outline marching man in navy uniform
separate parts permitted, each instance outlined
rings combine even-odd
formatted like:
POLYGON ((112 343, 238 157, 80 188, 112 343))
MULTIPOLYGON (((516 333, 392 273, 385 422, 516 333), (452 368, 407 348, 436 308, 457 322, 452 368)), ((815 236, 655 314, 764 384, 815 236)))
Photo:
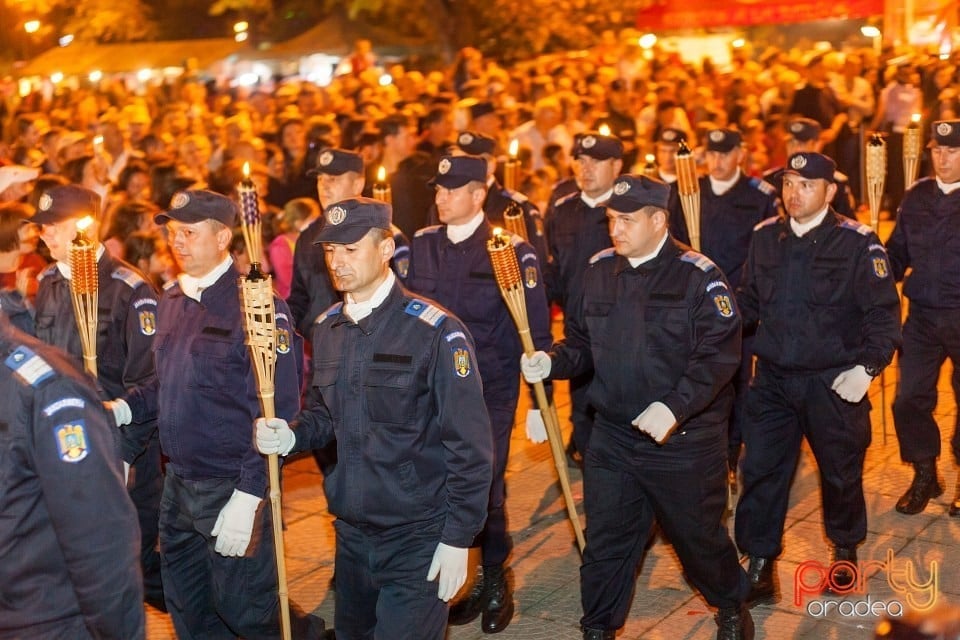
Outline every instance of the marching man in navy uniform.
MULTIPOLYGON (((445 156, 439 162, 437 174, 432 181, 436 189, 436 204, 442 224, 421 229, 414 235, 408 284, 411 290, 433 298, 457 315, 466 325, 475 341, 478 361, 476 365, 483 382, 483 394, 493 431, 494 467, 487 521, 479 540, 482 565, 478 572, 474 588, 468 597, 451 608, 450 623, 456 625, 467 624, 482 613, 481 625, 485 633, 497 633, 509 626, 514 609, 509 573, 506 563, 513 546, 507 528, 505 474, 520 389, 518 360, 522 350, 518 333, 496 282, 487 246, 494 230, 483 206, 487 199, 488 160, 475 156, 445 156)), ((537 255, 533 247, 517 236, 511 236, 524 282, 524 292, 532 339, 538 348, 547 348, 552 341, 548 308, 537 255)), ((527 418, 542 427, 542 418, 536 410, 527 418)))
MULTIPOLYGON (((153 387, 156 380, 151 350, 156 330, 157 292, 134 266, 110 256, 101 243, 97 245, 98 292, 97 378, 118 429, 114 434, 120 443, 123 462, 130 467, 128 489, 137 510, 141 536, 141 561, 146 602, 158 608, 165 609, 158 550, 158 513, 162 488, 161 462, 155 407, 142 404, 140 390, 153 387)), ((88 216, 94 221, 86 230, 87 238, 97 238, 100 195, 81 186, 71 184, 52 187, 40 197, 37 211, 31 221, 41 225, 41 236, 55 261, 41 275, 36 299, 35 331, 38 338, 67 352, 79 367, 83 356, 70 290, 69 246, 77 234, 77 222, 88 216)))
POLYGON ((284 454, 324 447, 335 438, 339 462, 323 484, 330 512, 336 516, 336 587, 335 622, 337 639, 442 640, 447 629, 448 603, 466 581, 468 548, 483 526, 489 498, 492 458, 490 426, 472 338, 462 322, 427 298, 415 297, 402 286, 388 266, 394 251, 390 205, 366 198, 348 199, 325 209, 326 224, 316 240, 324 245, 328 268, 344 298, 317 319, 312 333, 314 376, 305 407, 291 422, 280 418, 256 421, 256 444, 263 454, 284 454))
POLYGON ((79 371, 62 352, 15 329, 0 309, 0 472, 0 511, 3 515, 0 543, 4 553, 0 568, 0 638, 29 638, 33 640, 58 640, 66 638, 100 638, 106 640, 139 640, 145 638, 136 513, 126 493, 111 422, 89 378, 79 371))
MULTIPOLYGON (((790 156, 783 178, 783 200, 787 217, 773 217, 759 224, 753 234, 747 266, 737 296, 745 325, 757 327, 754 347, 757 359, 756 374, 748 391, 743 437, 746 452, 741 463, 743 489, 736 512, 736 541, 741 551, 749 556, 750 602, 774 601, 779 597, 774 562, 780 553, 790 491, 803 437, 809 442, 820 472, 824 528, 836 561, 857 562, 856 547, 867 535, 867 515, 862 483, 864 456, 871 437, 869 390, 871 382, 890 361, 900 341, 900 304, 884 247, 869 227, 839 215, 828 206, 835 193, 835 162, 823 154, 805 152, 790 156)), ((849 570, 839 569, 830 578, 831 587, 846 588, 856 579, 849 570)))
POLYGON ((606 210, 613 247, 594 255, 586 270, 575 316, 569 319, 566 336, 547 353, 541 351, 521 359, 522 374, 530 383, 546 379, 566 379, 592 369, 594 374, 587 397, 596 409, 596 421, 584 462, 584 506, 587 518, 586 543, 581 571, 582 624, 584 640, 612 640, 624 624, 634 596, 636 573, 656 521, 673 545, 688 579, 712 606, 719 608, 717 640, 751 640, 754 636, 753 620, 743 604, 749 585, 722 519, 726 504, 726 462, 727 422, 733 398, 732 379, 739 365, 741 326, 733 295, 722 272, 709 259, 673 239, 668 232, 669 185, 643 176, 623 175, 614 182, 606 210))
MULTIPOLYGON (((166 600, 179 638, 217 637, 280 638, 280 615, 270 509, 262 504, 267 491, 267 462, 254 448, 250 423, 260 414, 255 376, 249 356, 237 282, 240 276, 228 250, 238 215, 236 205, 228 198, 210 191, 192 190, 176 193, 169 211, 157 215, 154 220, 167 228, 173 253, 184 272, 165 289, 159 304, 154 350, 159 384, 159 435, 168 461, 160 514, 160 542, 166 600)), ((277 332, 276 389, 275 405, 278 415, 291 418, 299 408, 298 360, 302 357, 300 339, 294 332, 286 304, 275 298, 277 332)), ((320 638, 323 631, 323 622, 294 608, 291 612, 294 638, 320 638)))

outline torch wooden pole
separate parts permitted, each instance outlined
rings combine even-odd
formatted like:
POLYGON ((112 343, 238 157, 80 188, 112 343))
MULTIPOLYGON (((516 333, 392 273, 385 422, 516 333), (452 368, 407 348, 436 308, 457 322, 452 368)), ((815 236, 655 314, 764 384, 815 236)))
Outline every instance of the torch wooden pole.
MULTIPOLYGON (((865 153, 865 171, 871 226, 879 238, 879 216, 884 191, 887 159, 886 145, 882 138, 879 134, 874 134, 866 144, 865 153)), ((880 371, 880 388, 881 420, 883 444, 887 443, 887 435, 885 373, 885 369, 880 371)), ((912 185, 912 180, 907 182, 912 185)))

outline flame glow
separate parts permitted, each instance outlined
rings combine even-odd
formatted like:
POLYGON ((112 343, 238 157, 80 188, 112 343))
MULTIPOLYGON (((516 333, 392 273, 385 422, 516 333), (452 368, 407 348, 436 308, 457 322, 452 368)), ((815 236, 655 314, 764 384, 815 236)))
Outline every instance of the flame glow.
POLYGON ((94 220, 91 216, 85 216, 85 217, 77 221, 76 226, 78 232, 82 232, 89 228, 93 224, 94 220))
POLYGON ((518 139, 514 138, 510 143, 509 148, 509 156, 514 159, 516 159, 518 154, 519 148, 519 143, 518 139))
POLYGON ((383 184, 386 180, 386 173, 385 168, 382 164, 377 171, 377 181, 383 184))

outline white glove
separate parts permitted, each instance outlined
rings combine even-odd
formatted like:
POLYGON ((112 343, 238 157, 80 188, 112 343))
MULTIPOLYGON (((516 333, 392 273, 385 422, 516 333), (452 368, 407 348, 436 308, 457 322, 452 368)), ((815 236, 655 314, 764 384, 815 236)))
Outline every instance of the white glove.
POLYGON ((230 499, 221 510, 211 533, 217 540, 215 547, 216 552, 226 557, 239 557, 244 555, 249 544, 251 538, 255 515, 261 499, 255 496, 235 489, 230 499))
POLYGON ((426 578, 429 582, 439 577, 438 598, 446 602, 453 598, 466 581, 467 573, 468 549, 449 546, 441 542, 436 549, 426 578))
POLYGON ((126 486, 129 480, 129 473, 131 466, 129 462, 123 461, 124 477, 124 482, 126 486))
POLYGON ((649 434, 655 439, 657 443, 662 444, 667 440, 677 424, 676 418, 670 409, 664 404, 660 402, 655 402, 651 404, 631 422, 641 431, 649 434))
POLYGON ((127 402, 122 399, 116 399, 111 401, 104 401, 104 406, 106 410, 112 413, 117 427, 121 427, 132 423, 132 412, 127 402))
POLYGON ((552 365, 550 357, 544 351, 536 351, 533 355, 528 357, 526 354, 521 355, 521 371, 526 381, 532 384, 542 381, 548 377, 550 373, 552 365))
POLYGON ((836 377, 832 384, 831 388, 844 400, 848 402, 855 403, 860 402, 866 394, 873 379, 866 371, 864 366, 860 365, 856 365, 850 369, 842 372, 836 377))
POLYGON ((537 444, 545 442, 548 439, 544 421, 540 410, 531 409, 527 411, 526 424, 526 437, 532 442, 537 444))
POLYGON ((266 419, 261 417, 255 420, 255 432, 256 446, 259 452, 266 455, 277 454, 284 456, 288 454, 295 444, 295 434, 289 427, 287 422, 280 418, 274 418, 266 419))

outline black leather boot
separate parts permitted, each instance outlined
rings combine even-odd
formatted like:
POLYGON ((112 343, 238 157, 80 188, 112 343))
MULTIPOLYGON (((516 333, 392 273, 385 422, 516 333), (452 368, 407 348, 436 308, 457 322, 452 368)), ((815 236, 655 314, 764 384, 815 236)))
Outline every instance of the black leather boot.
POLYGON ((752 617, 748 609, 744 606, 740 607, 722 608, 718 611, 716 618, 718 629, 716 640, 753 640, 755 631, 752 617))
MULTIPOLYGON (((844 595, 849 592, 846 590, 858 579, 857 570, 843 566, 832 569, 827 584, 823 590, 824 594, 837 595, 844 595)), ((835 547, 833 554, 833 561, 831 564, 842 561, 847 561, 855 565, 857 564, 857 555, 855 547, 846 548, 844 547, 835 547)))
POLYGON ((483 567, 486 600, 483 608, 481 626, 483 632, 489 634, 499 633, 509 625, 512 619, 514 611, 514 604, 510 582, 509 571, 501 565, 483 567))
POLYGON ((911 515, 920 513, 925 509, 930 499, 941 496, 944 491, 943 486, 937 477, 936 466, 936 459, 932 459, 914 463, 915 471, 914 479, 906 492, 898 501, 895 508, 900 513, 911 515))
POLYGON ((746 599, 746 604, 751 607, 757 604, 768 604, 776 602, 780 599, 777 576, 773 559, 751 556, 747 573, 750 583, 750 590, 746 599))
POLYGON ((591 629, 583 628, 583 640, 615 640, 616 632, 615 630, 609 630, 591 629))
POLYGON ((483 567, 481 566, 476 568, 476 575, 474 584, 468 596, 451 607, 448 614, 448 624, 456 626, 467 624, 471 622, 477 618, 483 610, 486 603, 485 576, 483 567))
POLYGON ((949 515, 952 517, 960 517, 960 475, 958 475, 954 498, 949 509, 949 515))

